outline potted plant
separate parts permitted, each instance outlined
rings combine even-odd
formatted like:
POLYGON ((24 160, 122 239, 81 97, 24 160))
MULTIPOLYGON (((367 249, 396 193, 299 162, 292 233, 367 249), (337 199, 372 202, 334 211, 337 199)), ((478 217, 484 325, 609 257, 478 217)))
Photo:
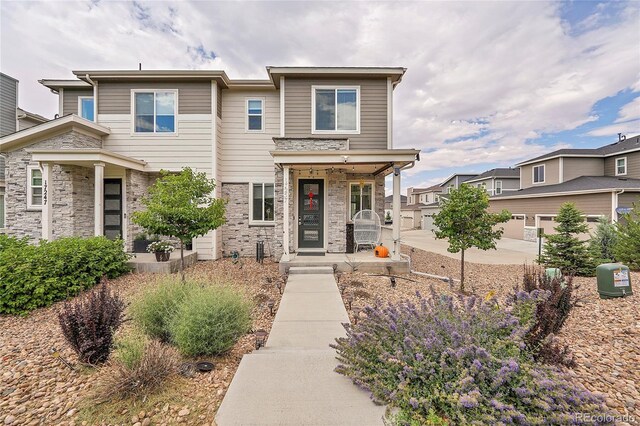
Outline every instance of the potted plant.
POLYGON ((138 234, 134 237, 133 246, 133 253, 143 253, 147 252, 148 245, 154 241, 156 241, 159 239, 156 237, 149 236, 143 232, 138 234))
POLYGON ((150 253, 155 253, 156 260, 159 262, 164 262, 169 261, 171 252, 175 251, 175 247, 168 241, 155 241, 148 244, 147 251, 150 253))

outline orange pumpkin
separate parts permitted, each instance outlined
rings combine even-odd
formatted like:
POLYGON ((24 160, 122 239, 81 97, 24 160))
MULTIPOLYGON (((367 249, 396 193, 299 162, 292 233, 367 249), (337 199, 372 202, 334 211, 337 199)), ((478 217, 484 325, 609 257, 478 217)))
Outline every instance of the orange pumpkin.
POLYGON ((374 249, 374 254, 376 257, 385 258, 389 257, 389 250, 381 244, 374 249))

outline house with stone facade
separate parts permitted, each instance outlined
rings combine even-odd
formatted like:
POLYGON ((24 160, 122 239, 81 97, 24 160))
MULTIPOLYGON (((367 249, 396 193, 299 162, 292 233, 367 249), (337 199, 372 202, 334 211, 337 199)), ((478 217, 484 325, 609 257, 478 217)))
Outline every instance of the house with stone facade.
POLYGON ((216 196, 227 199, 226 225, 192 242, 200 259, 212 259, 233 254, 254 256, 256 240, 264 240, 267 253, 287 262, 294 253, 344 253, 347 248, 347 225, 358 211, 369 208, 384 216, 384 177, 393 174, 393 259, 400 259, 400 181, 403 169, 419 160, 419 150, 393 148, 393 92, 405 73, 405 68, 341 67, 268 67, 266 80, 233 80, 223 71, 194 70, 130 71, 96 70, 74 71, 75 79, 39 81, 58 96, 58 118, 0 138, 0 152, 7 158, 7 233, 47 240, 71 235, 121 237, 130 251, 134 237, 142 230, 130 221, 133 212, 142 208, 141 200, 161 170, 178 171, 187 166, 205 173, 217 182, 216 196))

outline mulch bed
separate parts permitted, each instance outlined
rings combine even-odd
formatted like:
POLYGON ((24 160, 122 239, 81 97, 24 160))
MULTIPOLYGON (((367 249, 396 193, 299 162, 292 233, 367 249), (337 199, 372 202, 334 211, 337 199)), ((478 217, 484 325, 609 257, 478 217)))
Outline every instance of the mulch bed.
MULTIPOLYGON (((63 303, 59 303, 48 308, 36 310, 26 317, 0 316, 0 355, 2 370, 0 383, 0 425, 28 425, 49 424, 64 425, 87 424, 79 419, 79 411, 100 374, 108 374, 108 365, 97 369, 78 366, 75 354, 66 344, 58 325, 57 314, 63 303), (48 352, 53 348, 58 349, 62 357, 77 366, 75 372, 65 366, 48 352)), ((170 403, 160 401, 154 406, 145 411, 139 410, 121 413, 127 424, 141 425, 186 423, 191 424, 212 424, 215 413, 220 404, 243 355, 255 350, 255 339, 251 333, 240 339, 236 345, 226 355, 207 359, 215 364, 215 370, 206 374, 197 374, 191 378, 179 379, 172 385, 177 387, 170 403)), ((276 301, 276 310, 281 296, 274 283, 279 277, 276 263, 266 260, 263 266, 245 258, 235 265, 230 259, 200 262, 187 270, 187 277, 234 286, 256 303, 252 313, 254 329, 264 329, 270 331, 273 319, 266 305, 269 299, 276 301)), ((154 274, 129 274, 109 282, 110 287, 130 301, 141 289, 167 277, 154 274)))

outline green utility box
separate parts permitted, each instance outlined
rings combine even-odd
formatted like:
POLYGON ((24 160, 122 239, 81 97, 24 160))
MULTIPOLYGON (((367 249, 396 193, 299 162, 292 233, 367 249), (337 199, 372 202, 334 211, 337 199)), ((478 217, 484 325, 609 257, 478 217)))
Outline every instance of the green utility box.
POLYGON ((598 292, 601 298, 607 298, 622 297, 632 295, 632 291, 630 277, 629 269, 627 266, 617 263, 600 264, 596 269, 597 284, 598 292))
POLYGON ((545 270, 545 274, 548 278, 552 280, 556 278, 562 279, 562 273, 560 269, 558 268, 546 268, 545 270))

